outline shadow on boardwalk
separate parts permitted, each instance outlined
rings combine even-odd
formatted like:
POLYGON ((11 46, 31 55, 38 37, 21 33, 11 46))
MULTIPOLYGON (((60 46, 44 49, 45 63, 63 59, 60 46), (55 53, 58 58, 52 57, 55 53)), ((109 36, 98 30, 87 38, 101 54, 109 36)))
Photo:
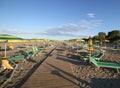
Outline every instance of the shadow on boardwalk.
POLYGON ((40 61, 40 62, 33 66, 33 67, 25 76, 18 84, 14 85, 14 88, 21 88, 22 86, 29 78, 37 69, 47 58, 53 51, 56 47, 50 52, 50 53, 46 55, 47 56, 40 61))
POLYGON ((79 57, 75 55, 71 55, 71 57, 68 57, 61 54, 57 54, 57 55, 56 59, 68 62, 75 65, 83 65, 88 66, 89 64, 84 62, 80 57, 78 58, 79 57))
POLYGON ((76 81, 84 83, 87 85, 91 85, 89 83, 84 80, 81 79, 75 76, 74 75, 62 70, 63 69, 61 69, 57 67, 52 65, 53 64, 47 63, 45 64, 47 64, 51 67, 55 69, 56 70, 52 70, 51 73, 52 74, 53 74, 62 78, 76 85, 81 88, 84 88, 77 83, 73 81, 69 78, 66 77, 59 73, 62 73, 74 79, 74 80, 78 80, 76 81))
POLYGON ((84 65, 84 63, 80 61, 74 59, 62 57, 60 56, 59 56, 55 59, 57 59, 71 63, 77 65, 84 65))

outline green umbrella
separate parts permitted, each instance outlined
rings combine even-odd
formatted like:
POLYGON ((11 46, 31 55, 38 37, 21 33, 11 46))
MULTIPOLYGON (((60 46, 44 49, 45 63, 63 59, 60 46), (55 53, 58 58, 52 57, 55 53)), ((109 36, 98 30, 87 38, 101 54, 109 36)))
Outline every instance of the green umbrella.
POLYGON ((23 40, 23 39, 15 36, 9 35, 0 35, 0 40, 23 40))
POLYGON ((0 35, 0 40, 3 41, 1 42, 5 44, 5 50, 4 57, 6 57, 6 44, 7 44, 9 40, 23 40, 23 39, 15 36, 9 35, 0 35))

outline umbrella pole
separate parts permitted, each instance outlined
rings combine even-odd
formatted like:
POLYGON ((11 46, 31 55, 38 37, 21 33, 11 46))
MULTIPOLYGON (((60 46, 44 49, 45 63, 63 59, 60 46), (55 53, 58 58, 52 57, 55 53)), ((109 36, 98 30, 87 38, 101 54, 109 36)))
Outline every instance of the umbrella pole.
POLYGON ((77 56, 78 54, 78 42, 77 44, 77 56))
POLYGON ((91 49, 89 52, 89 57, 91 57, 91 49))
POLYGON ((89 63, 91 63, 90 59, 91 57, 91 50, 89 50, 89 63))
POLYGON ((6 42, 5 45, 5 50, 4 57, 6 57, 6 42))

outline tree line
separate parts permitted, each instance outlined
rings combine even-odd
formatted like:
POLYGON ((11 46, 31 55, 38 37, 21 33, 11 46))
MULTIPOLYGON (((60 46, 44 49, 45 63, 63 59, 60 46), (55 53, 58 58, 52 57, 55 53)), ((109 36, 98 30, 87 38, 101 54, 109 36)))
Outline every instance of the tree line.
POLYGON ((105 40, 109 40, 109 42, 113 43, 120 44, 120 30, 113 30, 107 33, 109 34, 104 33, 106 32, 100 32, 95 36, 92 37, 93 41, 96 41, 105 42, 105 40))

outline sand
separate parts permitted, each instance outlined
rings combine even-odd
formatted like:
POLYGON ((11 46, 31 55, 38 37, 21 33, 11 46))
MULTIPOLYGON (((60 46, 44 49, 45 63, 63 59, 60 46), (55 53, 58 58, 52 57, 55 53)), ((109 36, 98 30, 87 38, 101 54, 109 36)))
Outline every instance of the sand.
MULTIPOLYGON (((78 56, 81 55, 82 56, 87 54, 84 52, 82 53, 81 53, 77 56, 78 55, 73 54, 69 55, 69 59, 72 60, 76 60, 76 63, 70 63, 73 71, 74 75, 76 75, 77 79, 78 80, 76 80, 80 88, 120 88, 120 73, 118 73, 116 69, 106 68, 102 68, 102 67, 98 69, 96 66, 91 63, 87 62, 84 61, 82 57, 78 56)), ((99 59, 101 60, 99 61, 110 62, 120 63, 120 49, 116 50, 111 50, 110 46, 109 48, 106 49, 104 54, 103 58, 99 59)), ((93 49, 92 53, 95 53, 97 49, 94 46, 94 51, 93 49)))
MULTIPOLYGON (((69 63, 69 64, 71 68, 73 76, 74 74, 75 80, 73 80, 77 83, 78 87, 79 88, 120 88, 120 73, 117 72, 116 69, 106 68, 99 68, 99 69, 94 65, 92 63, 86 62, 83 60, 83 56, 88 55, 86 54, 88 53, 84 52, 77 54, 76 55, 75 50, 72 50, 72 52, 69 52, 68 48, 65 43, 62 47, 59 47, 64 50, 64 56, 61 56, 61 54, 58 54, 58 57, 60 58, 55 58, 64 61, 69 63)), ((111 50, 111 46, 109 46, 105 51, 104 55, 102 59, 100 59, 100 61, 111 62, 120 63, 120 48, 117 50, 111 50)), ((24 66, 23 72, 22 70, 21 73, 14 76, 14 80, 8 84, 5 88, 9 88, 13 87, 25 76, 36 63, 31 62, 27 62, 24 66)), ((8 50, 7 55, 10 55, 8 56, 18 53, 21 48, 18 48, 11 51, 9 51, 8 50)), ((49 52, 50 48, 49 50, 42 54, 35 57, 38 63, 40 60, 39 56, 40 57, 45 57, 45 55, 49 52)), ((30 49, 30 47, 28 47, 32 45, 27 45, 25 49, 23 46, 22 50, 30 49)), ((96 53, 96 52, 98 48, 95 48, 94 46, 94 51, 93 49, 92 53, 96 53)), ((67 88, 69 87, 65 87, 63 88, 67 88)))

